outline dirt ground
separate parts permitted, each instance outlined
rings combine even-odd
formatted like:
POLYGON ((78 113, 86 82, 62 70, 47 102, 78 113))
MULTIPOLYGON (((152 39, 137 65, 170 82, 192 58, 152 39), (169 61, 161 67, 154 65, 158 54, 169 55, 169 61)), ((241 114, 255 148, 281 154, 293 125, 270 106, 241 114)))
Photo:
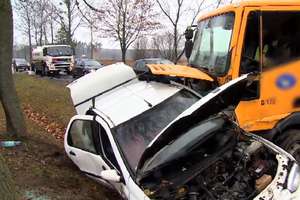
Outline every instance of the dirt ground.
MULTIPOLYGON (((10 170, 15 183, 18 194, 20 200, 112 200, 119 199, 118 195, 114 192, 105 188, 98 183, 88 178, 78 170, 76 166, 67 157, 63 148, 63 129, 49 126, 49 123, 55 126, 64 127, 67 119, 73 112, 70 107, 66 109, 69 113, 60 110, 56 105, 41 103, 37 102, 44 102, 48 98, 51 99, 51 92, 47 98, 45 93, 41 92, 41 96, 38 92, 39 87, 47 82, 41 84, 39 79, 32 77, 28 77, 24 75, 16 77, 16 85, 24 110, 30 104, 35 113, 33 114, 28 111, 25 113, 28 130, 27 139, 23 140, 21 145, 13 148, 0 148, 0 153, 4 158, 10 170), (51 111, 49 107, 56 108, 55 112, 51 111)), ((11 139, 3 135, 5 128, 5 121, 2 108, 0 106, 0 141, 11 139)), ((65 90, 62 86, 53 84, 48 82, 50 88, 65 90)), ((66 100, 61 95, 54 99, 58 103, 66 100)), ((64 104, 70 104, 69 100, 60 106, 68 106, 64 104)))

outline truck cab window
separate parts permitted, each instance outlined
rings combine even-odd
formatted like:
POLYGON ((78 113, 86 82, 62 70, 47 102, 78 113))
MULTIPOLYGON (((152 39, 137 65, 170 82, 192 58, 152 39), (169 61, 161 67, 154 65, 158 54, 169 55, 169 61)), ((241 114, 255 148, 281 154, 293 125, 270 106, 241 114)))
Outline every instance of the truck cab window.
POLYGON ((300 19, 300 12, 292 12, 263 12, 263 46, 264 50, 263 55, 264 63, 263 67, 266 69, 293 61, 300 58, 300 43, 299 41, 300 29, 298 25, 297 25, 300 19))
POLYGON ((92 130, 93 131, 92 125, 92 121, 84 120, 77 120, 72 123, 69 134, 68 135, 68 144, 73 147, 86 151, 96 154, 97 154, 96 148, 94 143, 93 140, 92 130))
POLYGON ((245 35, 243 51, 241 59, 241 66, 240 73, 242 74, 251 73, 249 72, 259 71, 259 64, 260 66, 259 59, 259 13, 257 12, 251 12, 248 17, 246 31, 245 30, 245 35))
MULTIPOLYGON (((266 11, 262 11, 262 36, 263 34, 262 42, 262 46, 263 50, 262 55, 263 63, 262 70, 264 71, 269 69, 289 62, 294 61, 300 58, 300 42, 298 38, 300 37, 300 29, 297 23, 300 19, 300 12, 293 12, 289 11, 285 12, 280 11, 276 12, 266 11)), ((260 24, 259 20, 260 14, 259 12, 251 12, 248 17, 247 25, 244 42, 244 46, 242 54, 241 63, 241 68, 240 73, 242 74, 251 72, 255 71, 259 71, 260 63, 260 54, 259 50, 260 46, 260 24)))
POLYGON ((198 25, 197 31, 195 36, 193 49, 191 55, 189 59, 189 64, 194 67, 200 68, 208 71, 213 74, 217 76, 224 76, 229 68, 229 63, 231 55, 230 50, 231 39, 232 35, 234 22, 235 18, 235 14, 230 12, 222 15, 207 19, 201 21, 198 25))

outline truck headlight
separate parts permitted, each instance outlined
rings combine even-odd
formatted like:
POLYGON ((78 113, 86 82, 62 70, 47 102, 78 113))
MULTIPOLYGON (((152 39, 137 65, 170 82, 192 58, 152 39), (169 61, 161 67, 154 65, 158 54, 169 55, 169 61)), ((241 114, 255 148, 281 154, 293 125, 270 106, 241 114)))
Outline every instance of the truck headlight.
POLYGON ((292 191, 292 193, 296 191, 300 185, 300 169, 298 165, 296 164, 294 164, 291 169, 288 177, 287 188, 291 193, 292 191))

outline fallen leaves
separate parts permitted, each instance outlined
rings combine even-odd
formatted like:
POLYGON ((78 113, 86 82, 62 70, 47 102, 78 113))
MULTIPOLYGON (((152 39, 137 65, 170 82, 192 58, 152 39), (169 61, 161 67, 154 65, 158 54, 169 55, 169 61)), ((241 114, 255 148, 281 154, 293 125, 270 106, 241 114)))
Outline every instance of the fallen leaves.
POLYGON ((26 104, 24 107, 24 112, 26 116, 41 128, 47 132, 48 133, 52 135, 57 139, 62 140, 64 139, 65 127, 65 126, 59 123, 49 119, 45 114, 39 113, 35 111, 34 110, 29 104, 26 104))

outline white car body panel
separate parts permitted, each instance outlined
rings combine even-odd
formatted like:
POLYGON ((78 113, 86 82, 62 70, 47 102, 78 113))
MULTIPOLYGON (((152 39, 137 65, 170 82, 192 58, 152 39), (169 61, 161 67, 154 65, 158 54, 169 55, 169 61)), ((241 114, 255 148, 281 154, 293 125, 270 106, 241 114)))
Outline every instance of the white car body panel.
POLYGON ((102 96, 97 98, 95 103, 95 107, 110 119, 113 123, 116 126, 144 112, 149 110, 149 105, 153 107, 162 102, 168 98, 172 96, 180 90, 178 88, 159 83, 153 82, 147 83, 143 81, 133 82, 135 83, 128 84, 112 91, 102 96))
MULTIPOLYGON (((74 105, 81 103, 92 97, 112 88, 124 82, 136 77, 136 75, 132 69, 132 68, 122 63, 116 63, 116 64, 105 67, 99 69, 94 73, 90 73, 76 80, 67 86, 70 90, 72 99, 74 105)), ((78 114, 84 114, 92 105, 92 99, 78 106, 75 106, 78 114)))
MULTIPOLYGON (((95 107, 104 115, 108 117, 114 126, 116 126, 138 115, 149 109, 149 102, 153 107, 173 95, 180 90, 177 87, 155 82, 150 82, 148 83, 144 81, 133 80, 125 84, 95 98, 95 107)), ((85 102, 83 102, 92 97, 108 90, 118 85, 119 84, 135 78, 136 76, 131 67, 128 66, 122 63, 117 63, 117 64, 101 68, 94 73, 88 74, 78 79, 67 86, 70 89, 73 102, 76 108, 77 114, 85 114, 88 109, 92 106, 92 100, 85 102), (112 75, 116 79, 111 79, 112 75), (97 85, 97 87, 93 86, 97 85)))
MULTIPOLYGON (((70 159, 79 167, 81 171, 96 175, 99 175, 102 170, 102 167, 109 168, 107 164, 105 163, 101 157, 92 153, 87 152, 80 149, 69 146, 67 141, 67 137, 65 137, 64 139, 65 149, 68 156, 69 154, 70 159), (76 155, 71 155, 73 154, 70 152, 72 152, 76 155)), ((72 118, 70 124, 69 122, 68 129, 69 129, 73 121, 78 120, 87 120, 92 121, 94 117, 83 115, 77 115, 72 118)))
MULTIPOLYGON (((180 90, 178 87, 152 82, 139 81, 134 77, 136 76, 131 68, 121 63, 102 68, 79 79, 69 85, 73 102, 79 115, 76 116, 70 120, 83 119, 92 120, 94 117, 84 115, 87 110, 91 108, 92 104, 91 98, 108 90, 114 88, 110 91, 97 97, 95 101, 95 106, 92 110, 98 115, 95 119, 106 131, 113 149, 113 151, 120 168, 124 183, 111 183, 119 192, 123 196, 130 200, 150 200, 139 186, 133 179, 118 148, 118 145, 113 136, 112 128, 150 109, 149 103, 154 106, 162 102, 180 90), (113 88, 131 79, 133 80, 119 87, 113 88)), ((101 166, 108 166, 100 156, 90 154, 68 146, 67 135, 71 122, 67 129, 64 143, 67 154, 79 168, 83 171, 94 173, 99 176, 102 171, 101 166), (75 151, 79 155, 79 159, 72 158, 69 151, 75 151)), ((247 78, 247 74, 220 87, 216 90, 210 93, 201 99, 180 115, 157 135, 148 146, 149 148, 154 143, 171 124, 186 116, 190 115, 199 108, 225 90, 238 82, 247 78)), ((272 194, 267 190, 270 188, 274 189, 275 182, 267 187, 256 199, 264 199, 262 195, 268 199, 278 200, 285 199, 286 195, 282 190, 276 191, 272 194)), ((281 173, 282 168, 278 167, 277 174, 281 173)), ((293 199, 298 199, 294 192, 293 199)), ((300 194, 300 187, 296 193, 300 194)), ((280 158, 279 161, 285 161, 280 158)))

